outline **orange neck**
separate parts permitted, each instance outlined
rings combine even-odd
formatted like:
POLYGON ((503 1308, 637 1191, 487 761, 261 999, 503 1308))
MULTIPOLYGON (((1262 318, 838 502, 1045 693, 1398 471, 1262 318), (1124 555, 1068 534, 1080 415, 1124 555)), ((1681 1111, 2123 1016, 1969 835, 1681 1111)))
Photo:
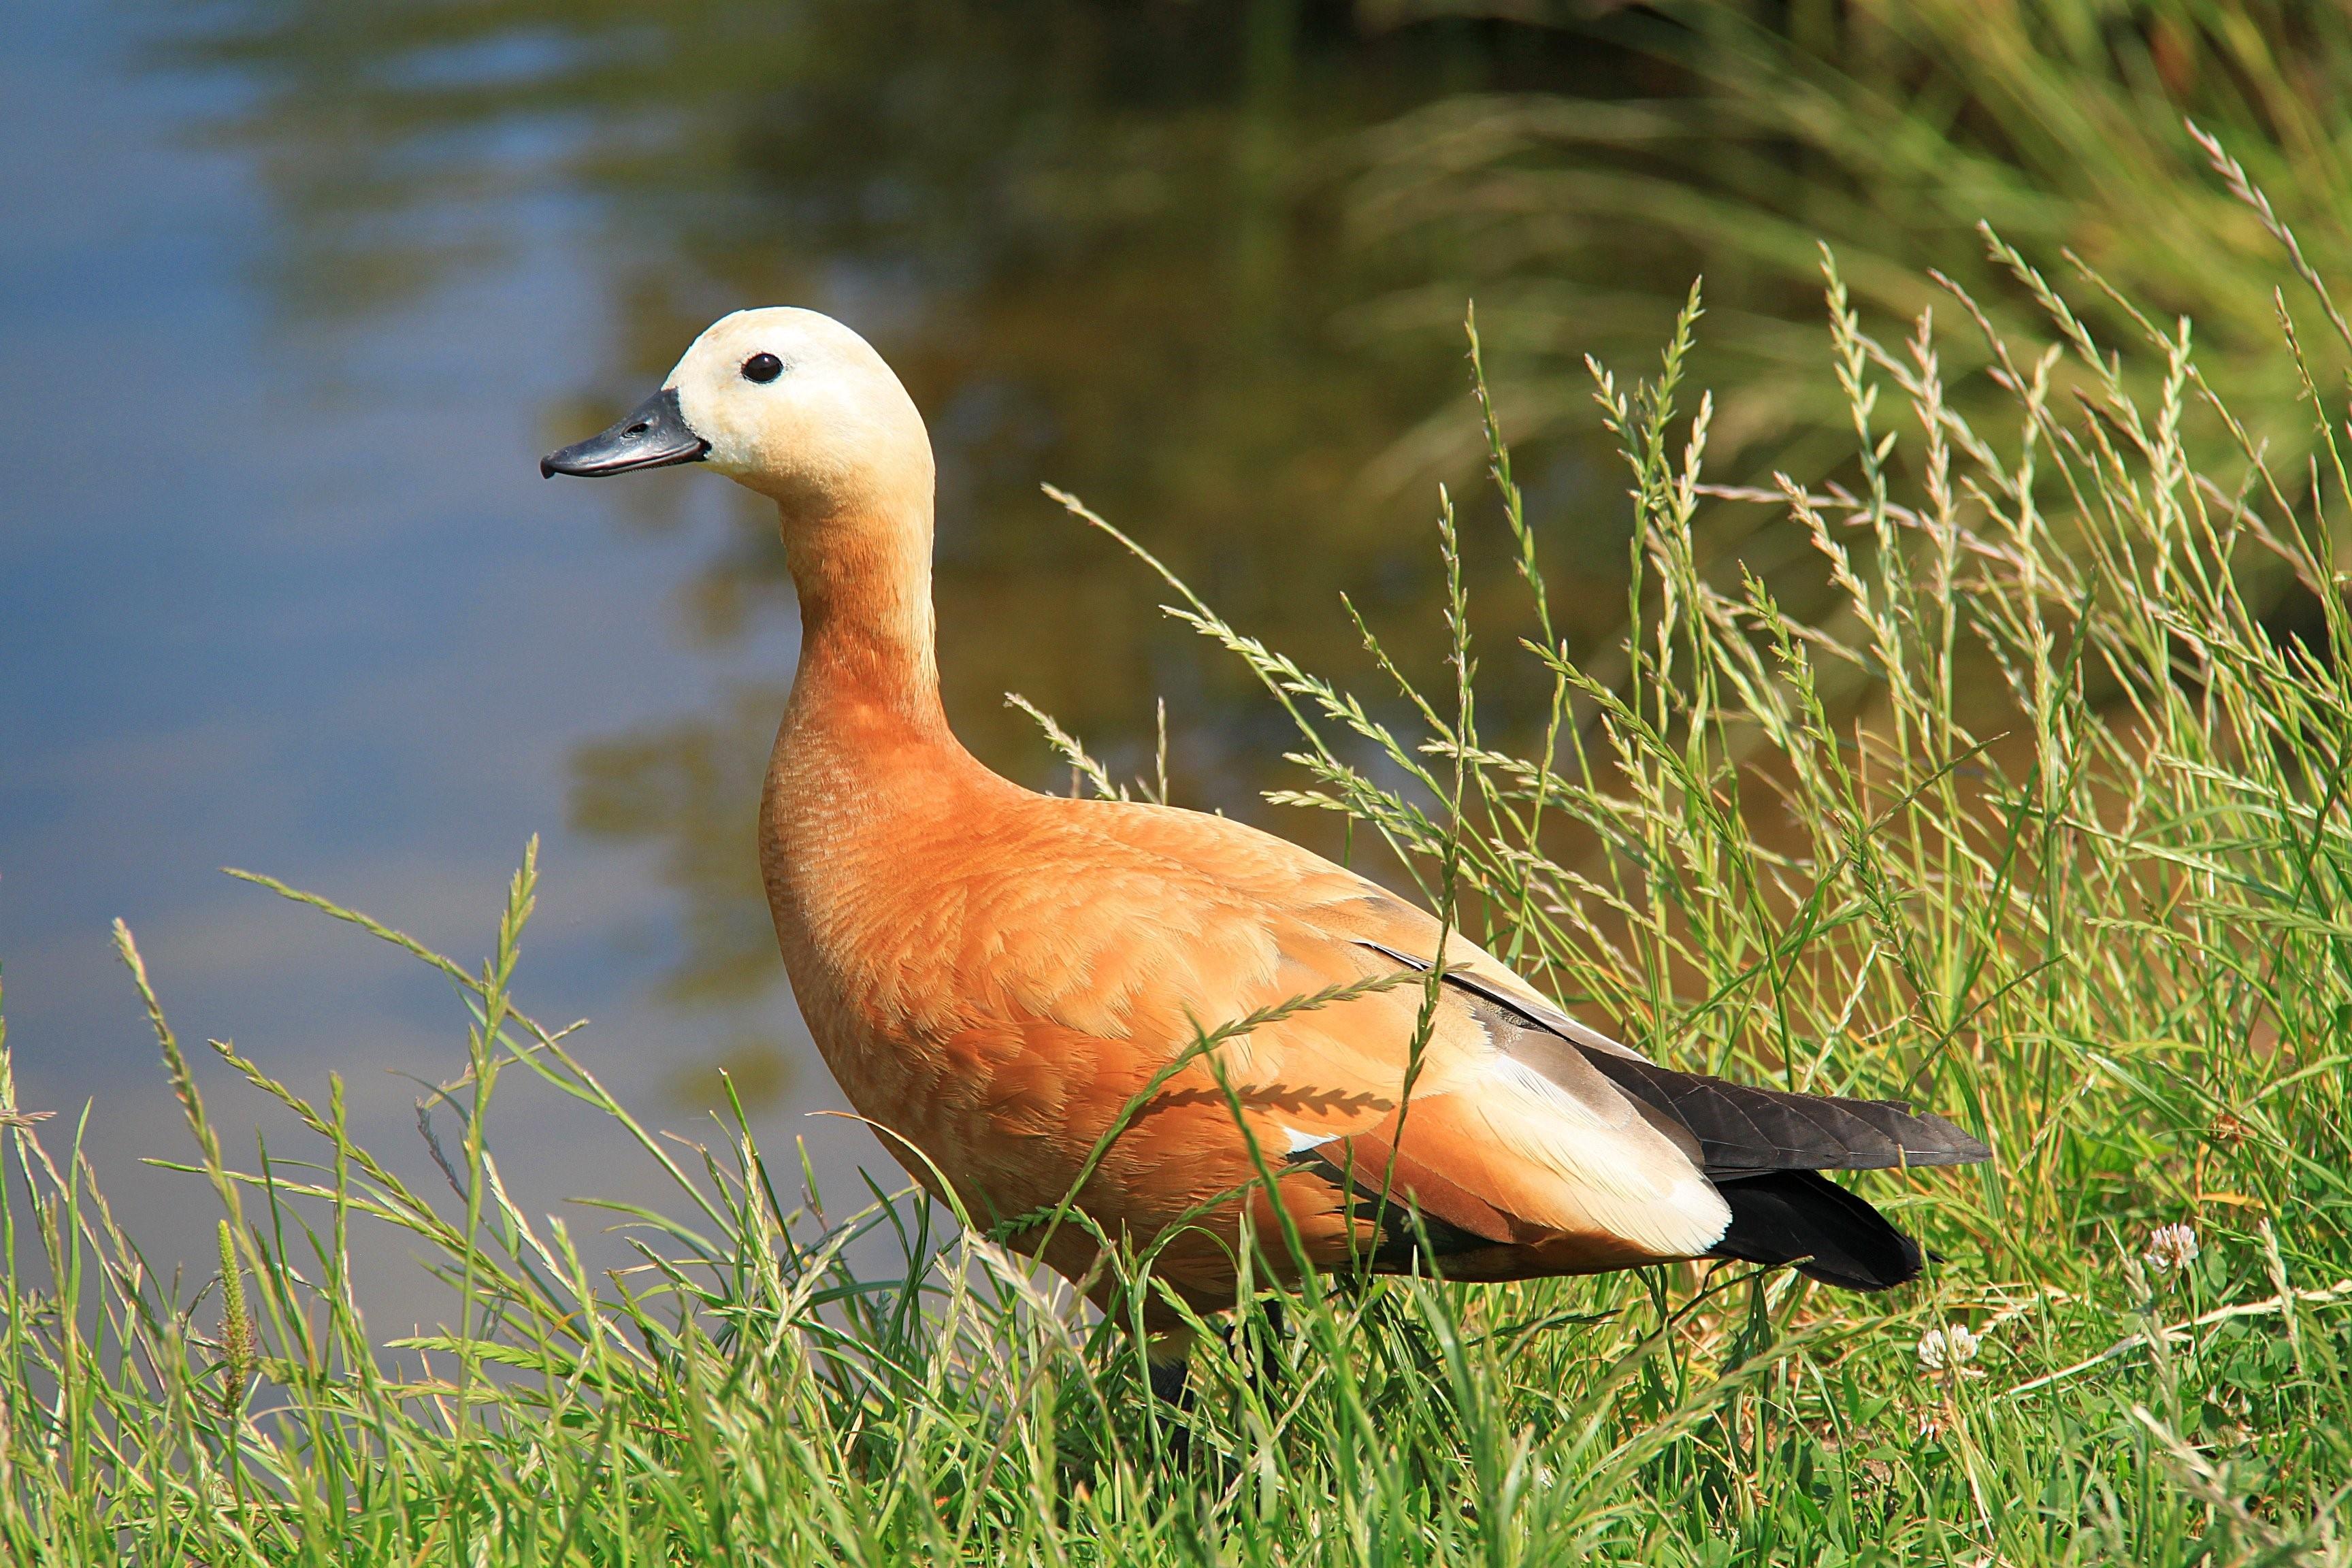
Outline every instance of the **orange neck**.
POLYGON ((917 752, 934 765, 971 762, 949 728, 940 697, 930 576, 930 528, 928 504, 835 514, 817 522, 786 519, 786 545, 802 609, 802 647, 784 731, 792 750, 825 753, 838 763, 861 758, 903 769, 917 752))

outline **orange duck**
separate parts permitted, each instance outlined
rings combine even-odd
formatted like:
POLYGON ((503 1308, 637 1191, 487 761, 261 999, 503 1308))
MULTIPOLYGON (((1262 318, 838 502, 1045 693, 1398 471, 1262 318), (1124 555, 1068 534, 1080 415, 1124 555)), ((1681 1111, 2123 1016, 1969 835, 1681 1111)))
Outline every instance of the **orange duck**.
MULTIPOLYGON (((1231 1305, 1243 1208, 1262 1237, 1275 1234, 1264 1164, 1309 1257, 1481 1281, 1594 1272, 1693 1258, 1789 1264, 1832 1286, 1882 1290, 1919 1272, 1919 1247, 1821 1171, 1979 1162, 1990 1152, 1948 1121, 1894 1102, 1827 1099, 1751 1088, 1670 1069, 1575 1021, 1507 967, 1458 934, 1446 937, 1432 1018, 1426 972, 1439 959, 1440 921, 1366 879, 1256 828, 1185 809, 1039 795, 992 774, 956 741, 940 704, 930 584, 934 466, 925 424, 891 369, 860 336, 820 313, 772 308, 730 314, 701 334, 655 396, 609 430, 547 457, 541 471, 591 477, 698 461, 775 501, 803 617, 799 667, 768 773, 758 837, 766 888, 792 987, 824 1058, 859 1113, 911 1145, 914 1173, 984 1225, 1051 1209, 1076 1184, 1076 1205, 1108 1235, 1162 1246, 1155 1275, 1202 1311, 1231 1305), (1337 993, 1201 1051, 1202 1033, 1300 997, 1337 993)), ((1066 1276, 1086 1278, 1097 1246, 1066 1224, 1014 1236, 1066 1276)))

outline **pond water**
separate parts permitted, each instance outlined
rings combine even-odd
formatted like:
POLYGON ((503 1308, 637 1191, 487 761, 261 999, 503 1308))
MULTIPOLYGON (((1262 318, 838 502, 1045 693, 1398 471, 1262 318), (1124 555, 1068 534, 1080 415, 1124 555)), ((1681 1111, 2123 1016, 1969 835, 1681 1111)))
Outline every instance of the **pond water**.
MULTIPOLYGON (((544 884, 523 967, 523 1001, 544 1017, 591 1016, 582 1052, 626 1095, 689 1127, 728 1066, 772 1140, 808 1132, 829 1170, 876 1155, 861 1132, 802 1116, 840 1102, 793 1015, 753 879, 749 812, 795 649, 789 583, 768 526, 709 475, 543 485, 533 458, 642 395, 708 318, 746 303, 796 302, 833 311, 870 335, 908 382, 940 444, 941 660, 957 731, 1000 771, 1048 787, 1065 776, 1006 691, 1034 699, 1128 773, 1145 767, 1165 698, 1178 800, 1261 818, 1285 734, 1229 659, 1160 617, 1150 575, 1037 492, 1056 482, 1139 534, 1240 624, 1320 667, 1364 673, 1343 590, 1422 673, 1436 669, 1434 479, 1468 476, 1458 310, 1442 258, 1350 244, 1343 195, 1365 130, 1451 92, 1590 79, 1608 65, 1559 35, 1466 22, 1367 32, 1354 8, 1279 0, 1112 5, 727 4, 353 7, 310 0, 180 8, 14 0, 0 71, 0 127, 23 156, 0 167, 0 399, 19 438, 0 521, 0 955, 21 1100, 68 1122, 89 1103, 89 1151, 140 1232, 168 1257, 202 1257, 211 1205, 190 1180, 138 1165, 190 1147, 107 926, 130 921, 184 1040, 228 1039, 310 1093, 343 1073, 362 1133, 417 1171, 416 1086, 463 1065, 463 1016, 448 988, 383 945, 218 873, 241 865, 321 891, 477 963, 523 842, 541 835, 544 884)), ((501 1112, 508 1168, 531 1206, 644 1183, 560 1105, 519 1089, 501 1112)), ((1622 552, 1612 481, 1585 447, 1529 454, 1533 501, 1559 569, 1610 584, 1622 552)), ((298 1156, 297 1130, 205 1061, 202 1078, 236 1151, 260 1128, 298 1156)), ((386 1261, 377 1286, 427 1317, 438 1298, 386 1261)), ((1511 630, 1507 563, 1488 549, 1476 570, 1511 630)))

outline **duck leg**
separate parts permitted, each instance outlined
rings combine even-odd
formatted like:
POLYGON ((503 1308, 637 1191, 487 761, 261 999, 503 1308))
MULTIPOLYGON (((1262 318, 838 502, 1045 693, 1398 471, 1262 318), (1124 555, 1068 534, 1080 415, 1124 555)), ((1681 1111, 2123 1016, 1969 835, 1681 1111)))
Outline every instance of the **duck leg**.
MULTIPOLYGON (((1193 1393, 1189 1380, 1190 1362, 1187 1358, 1167 1362, 1153 1361, 1148 1363, 1148 1383, 1153 1396, 1177 1413, 1188 1413, 1193 1403, 1193 1393)), ((1182 1429, 1179 1427, 1180 1441, 1182 1429)))

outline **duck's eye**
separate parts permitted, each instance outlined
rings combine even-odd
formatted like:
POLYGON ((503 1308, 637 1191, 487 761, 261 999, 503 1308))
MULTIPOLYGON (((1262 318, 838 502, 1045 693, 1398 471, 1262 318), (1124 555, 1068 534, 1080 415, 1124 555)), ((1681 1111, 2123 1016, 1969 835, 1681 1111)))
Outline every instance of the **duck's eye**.
POLYGON ((753 355, 745 361, 741 368, 741 374, 745 379, 759 384, 771 383, 780 375, 783 368, 782 360, 773 353, 763 352, 753 355))

